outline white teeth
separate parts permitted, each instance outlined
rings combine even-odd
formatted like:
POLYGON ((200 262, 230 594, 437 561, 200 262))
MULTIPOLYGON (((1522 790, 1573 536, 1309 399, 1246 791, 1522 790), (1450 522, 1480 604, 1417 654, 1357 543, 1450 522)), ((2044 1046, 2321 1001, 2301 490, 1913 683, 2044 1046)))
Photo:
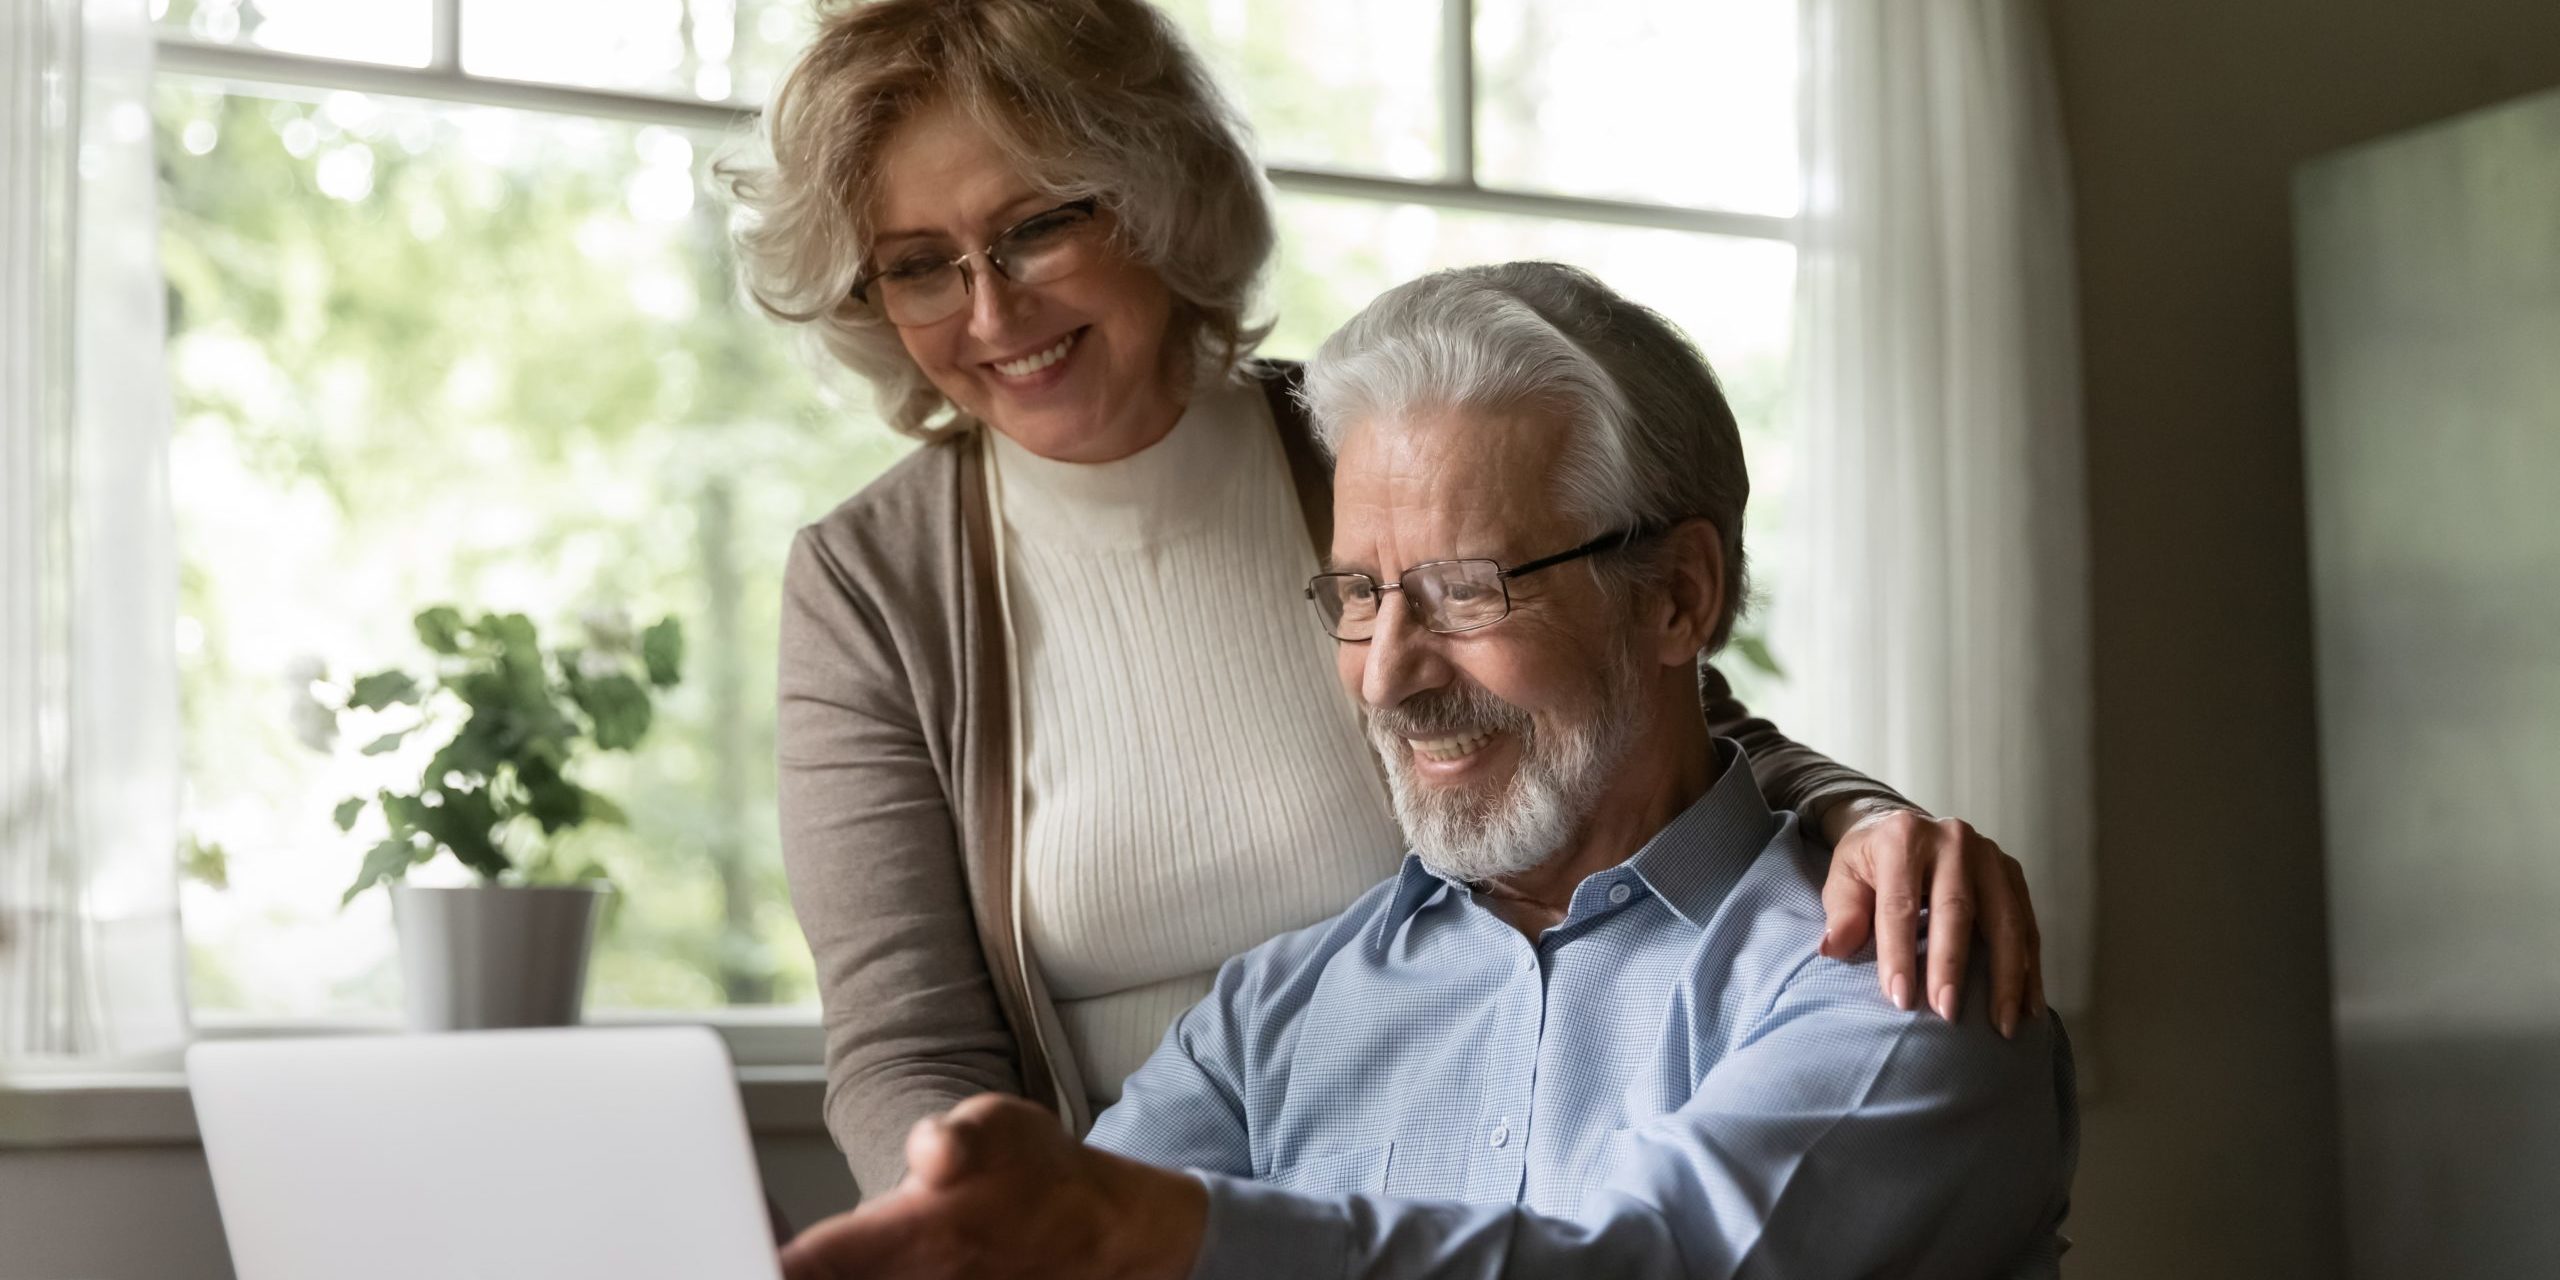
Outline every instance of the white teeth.
POLYGON ((1428 739, 1411 739, 1410 743, 1417 753, 1436 762, 1454 761, 1471 754, 1493 736, 1489 731, 1469 736, 1428 739))
POLYGON ((997 362, 993 365, 1000 373, 1008 377, 1024 377, 1044 369, 1062 359, 1076 341, 1077 333, 1072 332, 1049 349, 1015 361, 997 362))

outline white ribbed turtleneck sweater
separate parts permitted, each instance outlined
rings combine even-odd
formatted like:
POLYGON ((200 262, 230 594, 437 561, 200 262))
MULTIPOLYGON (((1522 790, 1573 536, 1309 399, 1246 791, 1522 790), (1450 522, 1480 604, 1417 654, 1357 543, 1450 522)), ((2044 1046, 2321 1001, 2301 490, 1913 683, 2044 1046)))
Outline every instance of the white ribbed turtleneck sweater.
POLYGON ((1020 909, 1025 938, 1058 1009, 1069 1048, 1096 1107, 1111 1103, 1175 1018, 1206 993, 1220 962, 1274 935, 1328 917, 1397 868, 1403 846, 1375 763, 1302 592, 1316 565, 1270 412, 1257 388, 1222 387, 1199 394, 1164 440, 1122 461, 1088 465, 1049 461, 990 431, 1007 542, 1006 573, 1023 705, 1016 775, 1024 781, 1020 909))

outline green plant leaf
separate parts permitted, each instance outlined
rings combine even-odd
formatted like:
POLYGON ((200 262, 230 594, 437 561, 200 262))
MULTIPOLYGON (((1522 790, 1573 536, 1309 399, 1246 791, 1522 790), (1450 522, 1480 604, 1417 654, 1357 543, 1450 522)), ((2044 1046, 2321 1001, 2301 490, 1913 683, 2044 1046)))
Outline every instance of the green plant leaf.
POLYGON ((419 825, 445 850, 482 878, 494 881, 512 868, 512 864, 497 844, 496 833, 503 820, 489 787, 466 790, 444 790, 436 793, 443 803, 431 806, 421 803, 419 825))
POLYGON ((377 844, 366 855, 357 880, 342 894, 341 907, 345 906, 361 893, 387 880, 396 880, 405 875, 406 870, 418 860, 416 849, 404 838, 392 838, 377 844))
POLYGON ((380 736, 362 748, 360 754, 366 756, 376 756, 386 754, 396 749, 413 729, 403 729, 380 736))
POLYGON ((358 678, 352 685, 347 704, 350 709, 377 711, 396 704, 416 704, 423 694, 416 681, 407 673, 396 670, 387 670, 358 678))
POLYGON ((658 688, 668 688, 680 680, 685 651, 684 634, 679 620, 670 615, 645 630, 641 638, 641 651, 650 684, 658 688))
POLYGON ((470 789, 429 787, 417 795, 382 794, 382 802, 394 835, 405 839, 412 832, 426 836, 430 843, 426 857, 441 849, 486 879, 496 879, 512 866, 496 843, 496 832, 503 819, 487 786, 470 789))
POLYGON ((228 889, 228 852, 219 844, 190 835, 182 843, 180 849, 180 867, 182 875, 218 890, 228 889))
POLYGON ((396 793, 386 789, 378 795, 391 836, 405 841, 413 835, 431 835, 423 823, 427 808, 419 796, 396 793))
POLYGON ((626 750, 636 745, 645 735, 651 725, 653 710, 649 692, 629 675, 618 673, 592 679, 574 679, 570 685, 571 696, 590 720, 597 747, 608 750, 626 750))
POLYGON ((350 831, 370 800, 363 797, 352 797, 342 801, 336 806, 333 815, 336 826, 342 832, 350 831))
POLYGON ((402 801, 414 802, 415 797, 401 795, 388 788, 382 788, 377 791, 375 798, 383 807, 387 819, 392 822, 395 831, 402 830, 403 816, 396 807, 402 801))
POLYGON ((512 613, 503 615, 492 614, 484 615, 476 630, 496 641, 511 660, 529 654, 535 665, 539 666, 538 633, 534 623, 523 613, 512 613))
POLYGON ((450 605, 438 605, 418 613, 413 620, 419 640, 431 651, 443 656, 455 656, 461 653, 463 624, 460 612, 450 605))
POLYGON ((537 778, 526 775, 526 811, 534 817, 547 835, 577 825, 589 816, 588 793, 574 783, 555 774, 537 778))
POLYGON ((474 716, 452 740, 432 757, 424 773, 425 778, 440 785, 458 775, 463 781, 485 784, 494 774, 505 755, 491 740, 490 725, 480 716, 474 716))
POLYGON ((628 814, 616 803, 601 794, 591 791, 584 791, 585 816, 587 821, 623 826, 627 826, 629 822, 628 814))
POLYGON ((1774 677, 1784 678, 1786 673, 1776 660, 1762 637, 1746 633, 1735 633, 1730 640, 1731 648, 1751 666, 1774 677))

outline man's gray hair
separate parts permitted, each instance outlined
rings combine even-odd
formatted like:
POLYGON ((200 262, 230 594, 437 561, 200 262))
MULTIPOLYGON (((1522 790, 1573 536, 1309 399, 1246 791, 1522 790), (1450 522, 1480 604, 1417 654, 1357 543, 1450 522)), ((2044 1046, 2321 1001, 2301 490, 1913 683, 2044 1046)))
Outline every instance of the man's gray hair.
MULTIPOLYGON (((1334 454, 1352 423, 1390 424, 1452 410, 1541 414, 1576 432, 1556 471, 1554 490, 1564 512, 1591 537, 1625 526, 1664 528, 1689 518, 1705 518, 1718 530, 1725 560, 1725 600, 1707 651, 1723 646, 1748 596, 1742 525, 1750 487, 1737 424, 1711 368, 1685 336, 1663 316, 1618 294, 1579 268, 1544 262, 1520 262, 1437 272, 1388 290, 1327 339, 1308 365, 1303 393, 1324 450, 1334 454)), ((1651 584, 1666 563, 1642 546, 1596 564, 1604 583, 1621 592, 1651 584)))

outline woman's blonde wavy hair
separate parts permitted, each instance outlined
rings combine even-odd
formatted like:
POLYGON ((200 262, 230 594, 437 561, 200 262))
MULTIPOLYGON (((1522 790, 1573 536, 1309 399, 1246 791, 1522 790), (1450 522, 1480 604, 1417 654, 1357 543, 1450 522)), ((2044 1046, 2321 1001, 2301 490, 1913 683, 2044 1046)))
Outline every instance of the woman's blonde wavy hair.
POLYGON ((829 355, 871 383, 891 427, 929 441, 966 425, 906 352, 888 322, 849 294, 870 253, 880 154, 893 131, 922 108, 947 101, 966 113, 1042 191, 1064 200, 1092 198, 1113 214, 1123 247, 1162 278, 1176 301, 1166 352, 1176 378, 1228 377, 1269 331, 1246 318, 1275 239, 1270 202, 1243 123, 1169 19, 1141 0, 876 0, 821 6, 817 32, 764 113, 767 157, 720 167, 740 211, 734 233, 744 285, 762 308, 780 320, 811 325, 829 355))

